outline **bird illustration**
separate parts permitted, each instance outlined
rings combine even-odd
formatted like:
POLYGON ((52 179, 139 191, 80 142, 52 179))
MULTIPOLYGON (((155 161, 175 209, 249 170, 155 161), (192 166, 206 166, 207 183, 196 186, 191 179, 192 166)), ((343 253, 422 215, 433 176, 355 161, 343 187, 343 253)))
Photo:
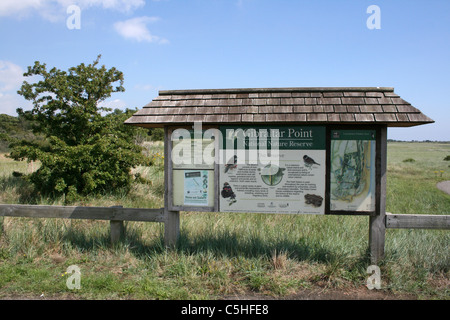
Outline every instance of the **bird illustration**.
POLYGON ((235 195, 233 191, 232 190, 231 185, 230 187, 229 183, 225 182, 223 188, 221 192, 222 197, 225 198, 235 198, 235 195))
POLYGON ((233 169, 237 167, 237 155, 233 155, 235 156, 231 159, 230 160, 225 166, 225 170, 224 172, 226 173, 230 170, 228 169, 233 169))
POLYGON ((223 188, 221 192, 222 197, 226 199, 227 198, 229 198, 230 205, 235 202, 236 202, 236 196, 231 187, 229 184, 230 183, 225 182, 223 188))
POLYGON ((315 164, 317 165, 321 165, 316 162, 310 157, 308 155, 304 155, 303 158, 304 162, 307 167, 310 167, 315 164))

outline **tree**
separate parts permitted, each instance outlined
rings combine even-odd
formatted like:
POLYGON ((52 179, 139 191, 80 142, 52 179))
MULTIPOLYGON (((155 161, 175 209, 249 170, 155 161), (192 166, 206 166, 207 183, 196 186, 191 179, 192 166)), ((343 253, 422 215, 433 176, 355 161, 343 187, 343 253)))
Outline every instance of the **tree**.
POLYGON ((125 126, 122 122, 132 113, 131 109, 125 112, 117 111, 105 115, 101 114, 112 110, 99 104, 116 92, 123 92, 123 73, 114 68, 98 67, 100 56, 91 64, 72 67, 67 72, 54 68, 47 72, 46 65, 36 61, 33 67, 29 67, 24 76, 39 76, 43 79, 31 84, 25 80, 18 93, 34 104, 31 111, 16 110, 20 115, 33 123, 33 132, 47 137, 45 143, 22 140, 12 143, 10 157, 16 160, 40 161, 41 165, 38 170, 26 176, 43 195, 66 195, 66 200, 71 201, 79 195, 95 194, 120 188, 129 188, 132 180, 131 168, 146 162, 142 148, 133 143, 133 127, 125 126))

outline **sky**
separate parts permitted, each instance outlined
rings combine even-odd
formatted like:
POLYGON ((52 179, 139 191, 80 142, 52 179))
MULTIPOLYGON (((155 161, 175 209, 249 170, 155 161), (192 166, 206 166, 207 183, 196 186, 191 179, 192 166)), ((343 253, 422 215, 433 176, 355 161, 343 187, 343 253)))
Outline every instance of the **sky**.
POLYGON ((0 112, 16 116, 16 108, 31 109, 31 104, 16 93, 25 79, 22 74, 36 61, 64 70, 82 63, 91 63, 101 54, 100 64, 109 68, 114 67, 123 72, 125 92, 113 94, 103 105, 113 108, 141 108, 157 96, 159 90, 239 88, 317 87, 394 87, 396 93, 435 121, 435 123, 409 128, 389 128, 387 138, 401 140, 450 140, 450 105, 448 97, 450 92, 450 0, 199 0, 0 0, 0 112))

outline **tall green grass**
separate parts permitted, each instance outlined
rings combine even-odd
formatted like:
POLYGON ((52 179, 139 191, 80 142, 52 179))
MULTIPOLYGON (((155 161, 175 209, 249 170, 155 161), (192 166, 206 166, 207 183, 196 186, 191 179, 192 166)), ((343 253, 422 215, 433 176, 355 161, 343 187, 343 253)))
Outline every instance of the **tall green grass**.
MULTIPOLYGON (((209 299, 246 294, 263 294, 271 296, 284 297, 305 289, 336 290, 364 289, 368 275, 366 271, 370 263, 368 252, 368 216, 328 216, 182 212, 181 217, 181 235, 175 250, 165 250, 163 239, 164 229, 162 223, 126 222, 126 237, 119 244, 111 245, 109 239, 109 223, 105 221, 16 218, 0 218, 0 296, 53 297, 84 299, 209 299), (81 268, 81 290, 70 290, 65 286, 67 266, 74 264, 81 268)), ((386 234, 386 257, 381 264, 382 292, 393 294, 407 294, 424 299, 449 299, 449 252, 450 236, 447 230, 388 230, 386 234)), ((388 211, 395 213, 419 213, 448 214, 450 197, 435 187, 436 182, 446 179, 450 180, 448 169, 444 168, 443 154, 450 154, 450 145, 394 143, 388 145, 388 211), (442 177, 434 175, 436 170, 445 170, 442 177), (414 158, 415 162, 402 162, 408 158, 414 158)), ((142 177, 129 194, 110 194, 100 198, 85 199, 80 205, 140 207, 162 207, 164 185, 160 154, 151 168, 136 168, 142 177)), ((34 197, 26 183, 11 175, 12 170, 24 172, 29 169, 26 163, 11 163, 6 159, 0 159, 0 185, 2 189, 0 196, 3 203, 27 203, 26 191, 33 204, 62 204, 59 199, 42 199, 34 197)), ((153 156, 162 151, 162 146, 151 146, 148 153, 153 156)))
POLYGON ((436 184, 441 181, 450 180, 450 169, 448 161, 443 160, 450 152, 450 144, 442 143, 401 143, 395 142, 388 144, 387 210, 393 213, 418 214, 450 214, 450 195, 446 195, 440 190, 436 188, 436 184), (408 159, 412 159, 414 162, 403 162, 408 159))

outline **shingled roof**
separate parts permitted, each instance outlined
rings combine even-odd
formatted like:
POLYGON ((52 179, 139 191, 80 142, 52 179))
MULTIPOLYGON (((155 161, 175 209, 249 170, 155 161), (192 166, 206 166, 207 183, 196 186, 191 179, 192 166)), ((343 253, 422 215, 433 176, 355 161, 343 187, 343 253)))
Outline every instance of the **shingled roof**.
POLYGON ((159 96, 134 114, 124 123, 146 127, 162 127, 168 125, 185 125, 200 121, 204 124, 255 124, 272 123, 345 124, 382 124, 391 127, 408 127, 435 122, 395 93, 393 88, 379 87, 360 87, 332 88, 325 88, 268 88, 234 89, 178 90, 160 91, 159 96))

